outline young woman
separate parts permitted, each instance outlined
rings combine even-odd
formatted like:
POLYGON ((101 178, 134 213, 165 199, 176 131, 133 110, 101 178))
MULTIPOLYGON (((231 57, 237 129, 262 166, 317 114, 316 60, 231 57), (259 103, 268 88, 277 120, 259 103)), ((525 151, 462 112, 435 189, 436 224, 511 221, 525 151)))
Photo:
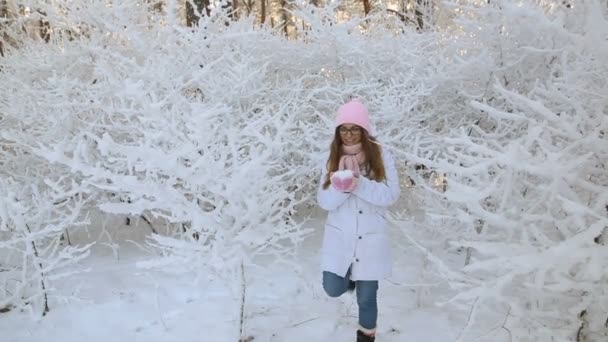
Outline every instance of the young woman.
POLYGON ((330 297, 339 297, 347 291, 356 291, 359 314, 359 328, 357 332, 357 342, 374 342, 378 312, 377 303, 378 280, 391 275, 391 258, 389 248, 389 240, 384 214, 385 209, 398 200, 400 192, 398 177, 393 160, 389 152, 381 148, 374 138, 367 108, 358 100, 354 100, 341 106, 338 110, 334 138, 330 146, 329 158, 323 171, 317 197, 320 207, 328 211, 328 215, 325 226, 322 250, 323 287, 330 297))

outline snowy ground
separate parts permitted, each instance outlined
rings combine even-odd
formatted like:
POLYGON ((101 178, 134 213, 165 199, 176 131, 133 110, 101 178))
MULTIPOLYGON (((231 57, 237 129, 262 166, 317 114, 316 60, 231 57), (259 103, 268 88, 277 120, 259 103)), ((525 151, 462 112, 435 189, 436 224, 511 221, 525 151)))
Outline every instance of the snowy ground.
MULTIPOLYGON (((83 265, 91 271, 72 276, 57 289, 67 299, 54 302, 50 313, 41 320, 33 320, 28 313, 12 312, 0 315, 1 342, 44 341, 78 342, 127 341, 178 341, 182 342, 207 341, 236 342, 239 337, 239 293, 223 281, 197 281, 193 275, 177 276, 138 268, 136 263, 149 257, 148 253, 125 243, 120 250, 120 259, 115 258, 109 249, 100 246, 83 265)), ((265 268, 246 269, 248 282, 247 291, 245 336, 254 336, 254 341, 281 341, 298 342, 323 341, 346 342, 355 340, 357 309, 355 297, 349 293, 338 299, 328 298, 323 291, 320 282, 318 250, 321 229, 304 243, 297 256, 303 267, 299 270, 290 269, 283 264, 270 264, 265 268)), ((455 341, 466 321, 466 313, 458 312, 448 306, 438 307, 433 303, 442 299, 440 285, 433 285, 431 267, 418 250, 408 244, 402 234, 394 229, 393 233, 395 263, 394 276, 380 284, 378 342, 406 342, 413 341, 438 342, 455 341)), ((415 223, 401 222, 412 234, 425 228, 415 223)), ((310 226, 319 227, 319 221, 310 221, 310 226)))

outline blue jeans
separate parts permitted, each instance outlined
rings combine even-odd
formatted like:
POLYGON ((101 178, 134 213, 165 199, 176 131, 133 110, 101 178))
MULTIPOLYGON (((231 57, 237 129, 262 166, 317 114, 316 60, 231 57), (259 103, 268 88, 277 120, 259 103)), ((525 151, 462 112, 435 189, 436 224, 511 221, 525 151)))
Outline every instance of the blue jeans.
MULTIPOLYGON (((359 323, 363 328, 372 330, 376 328, 378 314, 377 299, 378 281, 356 281, 356 291, 359 314, 359 323)), ((350 270, 346 273, 346 277, 342 277, 330 272, 324 271, 323 274, 323 288, 330 297, 339 297, 347 291, 350 280, 350 270)))

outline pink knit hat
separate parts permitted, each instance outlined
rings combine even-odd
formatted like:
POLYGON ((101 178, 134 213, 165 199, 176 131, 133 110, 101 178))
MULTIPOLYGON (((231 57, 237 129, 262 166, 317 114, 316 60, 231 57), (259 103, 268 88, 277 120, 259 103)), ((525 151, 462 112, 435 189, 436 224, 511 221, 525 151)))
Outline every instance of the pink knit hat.
POLYGON ((338 127, 343 124, 354 124, 359 126, 365 129, 368 133, 368 134, 373 136, 373 130, 371 124, 367 107, 362 103, 360 99, 354 99, 344 104, 338 108, 338 114, 336 120, 335 127, 338 127))

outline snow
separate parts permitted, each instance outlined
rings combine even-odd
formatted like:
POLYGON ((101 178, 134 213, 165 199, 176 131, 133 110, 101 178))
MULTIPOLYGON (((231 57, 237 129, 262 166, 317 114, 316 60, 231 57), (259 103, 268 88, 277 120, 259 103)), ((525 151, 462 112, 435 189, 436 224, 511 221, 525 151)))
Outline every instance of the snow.
POLYGON ((350 170, 340 170, 342 171, 338 171, 334 172, 332 177, 336 177, 340 179, 341 180, 346 180, 352 178, 353 178, 353 172, 350 170))
MULTIPOLYGON (((122 243, 118 260, 107 247, 97 246, 90 257, 79 263, 80 268, 89 270, 70 277, 63 283, 56 283, 58 299, 44 318, 32 319, 28 313, 15 311, 3 314, 0 324, 4 342, 50 341, 73 342, 86 340, 91 342, 120 341, 238 341, 240 296, 229 279, 199 274, 172 274, 140 268, 137 264, 150 258, 150 253, 128 243, 122 243)), ((286 263, 268 258, 258 267, 246 268, 247 290, 244 331, 246 336, 253 336, 256 341, 317 341, 330 339, 337 342, 354 340, 357 318, 356 297, 351 293, 336 299, 328 297, 320 286, 319 251, 322 222, 316 218, 305 225, 316 230, 301 246, 296 257, 299 263, 297 268, 286 267, 286 263)), ((395 273, 393 277, 380 283, 378 339, 388 342, 428 341, 433 342, 453 341, 463 323, 463 317, 457 309, 447 310, 434 304, 436 300, 425 293, 437 283, 420 284, 419 271, 424 268, 419 251, 405 244, 403 237, 394 239, 395 273)))
POLYGON ((454 341, 605 341, 608 337, 607 255, 608 227, 608 63, 608 8, 596 0, 569 1, 555 0, 437 1, 437 26, 421 30, 379 10, 368 18, 350 17, 339 1, 320 8, 294 5, 290 39, 248 19, 226 23, 224 16, 204 17, 197 29, 178 24, 182 1, 167 1, 159 13, 151 2, 129 0, 115 2, 56 0, 20 0, 19 5, 32 9, 26 18, 4 20, 0 39, 6 40, 0 62, 0 312, 0 327, 11 339, 70 340, 72 332, 116 339, 205 338, 202 329, 218 340, 235 341, 239 338, 241 285, 247 284, 244 334, 261 340, 352 339, 355 306, 351 295, 338 300, 328 299, 320 288, 317 254, 322 214, 314 211, 319 172, 332 137, 335 107, 353 97, 362 97, 370 109, 381 146, 393 152, 404 191, 389 213, 398 272, 381 286, 380 337, 402 341, 410 339, 454 341), (47 19, 54 32, 47 43, 22 28, 47 19), (245 270, 246 283, 241 280, 240 264, 245 270), (47 294, 50 312, 43 310, 47 294))

